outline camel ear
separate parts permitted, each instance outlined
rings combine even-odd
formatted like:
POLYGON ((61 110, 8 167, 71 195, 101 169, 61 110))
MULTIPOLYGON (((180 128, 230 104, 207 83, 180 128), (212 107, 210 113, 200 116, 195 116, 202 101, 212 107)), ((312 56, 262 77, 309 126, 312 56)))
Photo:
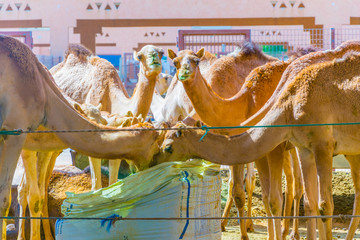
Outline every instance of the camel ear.
POLYGON ((177 130, 176 133, 176 137, 181 137, 182 133, 182 130, 177 130))
POLYGON ((164 55, 164 50, 161 48, 157 48, 159 55, 160 60, 164 55))
POLYGON ((171 49, 168 49, 168 54, 169 58, 173 60, 173 59, 177 57, 176 53, 171 49))
POLYGON ((202 124, 200 120, 197 120, 195 124, 195 127, 202 127, 202 124))
POLYGON ((81 107, 78 103, 74 103, 74 107, 76 111, 77 111, 81 114, 84 114, 85 116, 85 113, 81 107))
POLYGON ((135 49, 133 53, 133 58, 137 61, 141 61, 142 56, 141 52, 137 52, 135 49))
POLYGON ((100 121, 102 125, 107 125, 108 123, 108 122, 105 118, 101 117, 100 116, 100 121))
POLYGON ((201 59, 203 57, 205 52, 204 48, 202 48, 195 54, 201 59))

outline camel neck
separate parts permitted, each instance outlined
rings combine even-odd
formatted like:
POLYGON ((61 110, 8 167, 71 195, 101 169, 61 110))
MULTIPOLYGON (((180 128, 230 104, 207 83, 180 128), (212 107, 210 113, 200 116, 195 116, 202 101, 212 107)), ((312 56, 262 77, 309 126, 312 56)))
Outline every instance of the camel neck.
MULTIPOLYGON (((149 148, 147 150, 145 145, 152 145, 154 142, 154 136, 158 133, 154 132, 150 133, 142 132, 115 132, 110 133, 98 132, 84 132, 82 133, 57 133, 57 135, 65 144, 78 151, 84 154, 99 158, 110 158, 108 159, 119 158, 139 159, 143 160, 146 159, 151 152, 149 148), (148 152, 144 154, 144 150, 148 152)), ((44 86, 46 88, 47 96, 47 100, 45 120, 43 125, 51 130, 83 130, 87 129, 91 130, 106 129, 111 129, 108 127, 98 125, 88 121, 84 118, 74 109, 70 106, 62 95, 58 90, 55 84, 47 77, 44 86)), ((43 76, 47 76, 45 72, 42 68, 43 76)))
POLYGON ((244 94, 240 93, 234 97, 230 99, 224 99, 217 95, 207 83, 201 74, 199 68, 197 68, 193 79, 182 82, 186 92, 192 103, 194 108, 199 115, 202 120, 207 124, 213 126, 231 126, 240 124, 238 119, 244 119, 244 114, 247 110, 247 93, 244 94), (244 111, 239 111, 238 106, 242 107, 244 111), (230 114, 233 116, 229 118, 223 117, 229 115, 230 114), (237 119, 236 122, 232 119, 237 119))
POLYGON ((131 103, 133 110, 134 117, 135 116, 139 116, 140 114, 145 118, 147 115, 150 109, 151 102, 154 92, 155 88, 155 84, 157 80, 159 74, 153 73, 149 74, 144 68, 145 68, 141 63, 140 67, 140 71, 138 75, 138 82, 135 89, 132 97, 131 98, 131 103))

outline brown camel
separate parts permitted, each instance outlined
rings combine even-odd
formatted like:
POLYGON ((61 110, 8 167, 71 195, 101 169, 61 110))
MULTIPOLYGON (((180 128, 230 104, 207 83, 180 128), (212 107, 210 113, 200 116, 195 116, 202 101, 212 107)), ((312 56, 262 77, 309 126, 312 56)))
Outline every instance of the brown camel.
MULTIPOLYGON (((304 179, 306 196, 305 209, 308 216, 319 215, 332 215, 333 203, 331 194, 332 158, 333 154, 359 155, 360 149, 358 136, 360 131, 357 125, 348 126, 336 125, 326 126, 278 127, 253 128, 240 135, 228 137, 209 133, 200 143, 199 138, 205 133, 201 131, 169 132, 164 142, 167 146, 172 148, 172 157, 188 158, 196 156, 208 159, 215 163, 231 165, 253 161, 262 157, 284 141, 289 141, 296 146, 301 162, 304 179), (317 182, 316 173, 319 178, 320 199, 319 208, 317 206, 317 182)), ((349 51, 344 58, 322 63, 314 64, 302 70, 292 81, 287 83, 284 90, 280 94, 275 103, 258 125, 283 125, 357 122, 357 114, 360 110, 360 93, 358 88, 360 76, 360 54, 349 51)), ((331 227, 332 223, 331 219, 326 219, 326 232, 322 227, 322 220, 318 221, 320 238, 332 239, 331 227)), ((316 239, 316 219, 310 219, 307 223, 308 239, 316 239)))
MULTIPOLYGON (((278 62, 278 59, 273 58, 262 53, 260 49, 248 42, 244 42, 235 52, 217 60, 213 63, 204 66, 208 66, 202 71, 203 63, 202 59, 207 58, 206 52, 202 51, 202 55, 200 56, 199 71, 206 75, 208 83, 214 90, 218 94, 222 97, 231 97, 240 89, 248 73, 255 67, 263 64, 267 62, 275 61, 278 62)), ((231 166, 230 171, 230 176, 229 187, 230 191, 229 194, 235 193, 235 203, 239 210, 240 215, 243 215, 245 195, 242 185, 242 181, 235 180, 235 188, 233 179, 243 176, 243 166, 236 166, 235 169, 231 166), (240 199, 244 201, 239 201, 240 199)), ((187 115, 193 107, 189 102, 189 93, 186 95, 183 87, 179 82, 178 78, 174 78, 173 84, 177 84, 176 88, 182 91, 182 94, 177 94, 177 98, 187 103, 188 108, 187 115)), ((246 184, 249 195, 249 199, 251 198, 254 181, 249 181, 254 178, 250 173, 252 172, 253 166, 252 164, 248 166, 249 172, 246 179, 246 184)), ((252 221, 247 221, 247 227, 245 227, 245 221, 241 221, 241 228, 244 238, 247 238, 246 228, 250 230, 252 229, 252 221)), ((230 209, 232 202, 232 197, 229 197, 224 213, 225 217, 230 209)), ((171 49, 168 53, 169 57, 173 59, 176 55, 171 49)), ((182 64, 177 60, 173 62, 177 68, 182 64)), ((224 230, 227 221, 223 221, 222 228, 224 230)), ((248 201, 248 209, 251 209, 251 201, 248 201)), ((251 214, 251 210, 249 210, 247 214, 251 214)), ((172 107, 177 105, 172 103, 172 107)), ((182 102, 178 100, 178 104, 182 102)), ((194 113, 191 114, 193 118, 194 113)))
MULTIPOLYGON (((202 74, 215 93, 224 98, 228 98, 233 96, 241 89, 246 77, 254 68, 262 65, 268 62, 277 61, 279 60, 265 54, 251 42, 242 42, 236 50, 230 54, 218 59, 206 51, 205 54, 201 59, 199 66, 201 74, 202 74)), ((174 75, 174 77, 164 101, 164 105, 161 111, 163 121, 167 122, 170 126, 176 124, 179 119, 184 119, 189 116, 193 116, 194 114, 190 99, 188 97, 182 85, 174 75)))
MULTIPOLYGON (((255 96, 251 96, 244 97, 242 102, 239 100, 241 96, 246 96, 246 90, 241 91, 240 91, 238 95, 232 98, 228 99, 223 99, 219 98, 216 94, 211 94, 211 89, 201 82, 204 82, 199 80, 196 88, 192 87, 186 87, 185 84, 189 85, 194 86, 194 81, 185 81, 184 84, 185 88, 188 89, 188 94, 198 96, 193 98, 193 101, 198 101, 197 105, 201 108, 205 108, 210 105, 214 110, 216 107, 216 103, 213 107, 211 102, 217 103, 221 103, 217 105, 223 106, 217 110, 219 111, 209 111, 212 112, 220 112, 225 109, 225 113, 229 112, 237 114, 242 103, 244 106, 248 101, 251 108, 246 111, 256 110, 262 105, 257 105, 257 103, 261 102, 261 98, 255 98, 255 96), (199 99, 201 99, 205 102, 210 103, 205 106, 201 106, 199 99), (212 98, 213 100, 208 100, 208 98, 212 98), (201 88, 201 83, 203 86, 201 88)), ((324 61, 332 59, 336 57, 340 57, 348 51, 355 50, 359 50, 359 42, 350 41, 343 44, 339 47, 333 51, 331 51, 310 54, 296 61, 287 69, 284 75, 281 80, 282 84, 293 77, 303 68, 300 67, 305 67, 315 63, 324 61), (284 79, 284 76, 288 78, 284 79)), ((245 83, 245 90, 246 86, 250 86, 250 91, 251 88, 255 89, 253 94, 257 92, 264 92, 260 90, 262 86, 260 84, 260 89, 256 90, 259 87, 253 79, 249 83, 245 83)), ((275 197, 269 198, 273 201, 278 202, 281 197, 281 188, 277 187, 278 191, 279 192, 271 190, 271 194, 275 197)), ((285 213, 291 211, 291 206, 289 203, 291 196, 286 198, 286 204, 285 213)), ((287 235, 289 221, 285 221, 284 226, 283 233, 283 237, 287 235)), ((294 226, 292 235, 295 239, 299 237, 297 231, 294 232, 294 228, 297 229, 297 221, 294 221, 294 226)), ((203 110, 203 118, 211 120, 211 116, 208 111, 203 110)), ((294 195, 298 198, 294 205, 299 205, 300 196, 302 191, 300 190, 294 195)), ((264 74, 260 72, 258 78, 264 78, 264 74)), ((277 165, 274 170, 276 175, 278 167, 277 165)), ((290 178, 288 182, 295 182, 295 184, 300 181, 291 181, 290 178)), ((280 205, 274 209, 281 209, 281 203, 280 205)), ((286 176, 291 177, 288 170, 286 176)), ((271 69, 269 69, 264 72, 269 73, 271 69)), ((280 183, 281 177, 276 180, 280 183)), ((276 206, 274 202, 270 205, 276 206)), ((293 151, 292 156, 296 157, 293 151)), ((272 231, 269 231, 270 236, 272 231)), ((214 116, 213 119, 217 119, 214 116)), ((285 157, 286 155, 281 154, 285 157)), ((309 51, 307 50, 305 53, 309 51)), ((256 76, 254 79, 256 80, 256 76)), ((194 106, 196 105, 194 102, 194 106)), ((254 112, 250 113, 253 114, 254 112)))
MULTIPOLYGON (((205 81, 197 67, 197 62, 203 53, 203 49, 196 53, 187 50, 179 52, 179 57, 170 49, 168 56, 178 63, 178 76, 184 87, 196 111, 199 115, 202 121, 212 126, 235 126, 249 117, 262 107, 275 89, 284 71, 291 62, 271 62, 256 68, 250 73, 241 89, 236 95, 229 99, 224 99, 218 96, 205 81)), ((231 173, 229 191, 234 197, 235 202, 242 213, 245 205, 245 197, 242 186, 242 176, 243 166, 230 166, 231 173), (233 178, 232 174, 238 176, 233 178), (239 186, 235 189, 233 185, 239 186)), ((266 188, 272 187, 271 191, 267 189, 264 189, 263 199, 269 199, 268 192, 270 195, 270 204, 275 210, 275 206, 282 206, 281 179, 277 166, 273 171, 269 170, 273 174, 271 179, 279 181, 266 188), (275 205, 274 201, 280 202, 275 205)), ((294 193, 288 190, 286 210, 285 214, 290 214, 292 205, 288 201, 292 202, 294 193)), ((293 181, 291 172, 291 168, 286 168, 289 188, 292 189, 293 181)), ((228 201, 224 211, 224 217, 228 217, 232 201, 228 201)), ((269 184, 270 175, 265 178, 265 173, 262 173, 263 184, 263 188, 269 184)), ((247 239, 245 228, 245 223, 243 220, 240 225, 242 229, 242 238, 247 239)), ((280 220, 277 221, 277 235, 281 236, 281 229, 280 220)), ((272 219, 269 222, 269 236, 273 235, 272 219)), ((296 203, 300 201, 302 190, 298 188, 300 192, 295 194, 297 196, 296 203)), ((267 164, 267 160, 263 159, 256 164, 267 164)), ((227 221, 227 219, 221 222, 224 231, 227 221)), ((280 215, 282 207, 278 207, 277 214, 280 215)), ((259 169, 269 169, 265 166, 260 166, 259 169)), ((276 154, 270 154, 269 157, 277 157, 276 154)), ((248 210, 248 217, 252 213, 248 210)), ((269 205, 265 203, 267 210, 269 205)), ((287 234, 288 229, 283 230, 287 234)), ((297 164, 297 159, 293 165, 297 164)), ((285 159, 290 160, 289 156, 285 159)), ((247 197, 250 201, 251 196, 247 197)), ((299 233, 295 231, 294 235, 299 233)), ((233 198, 229 195, 230 200, 233 198)), ((296 225, 294 229, 298 229, 296 225)))
MULTIPOLYGON (((67 146, 53 133, 43 134, 29 134, 26 139, 24 147, 21 154, 25 171, 21 183, 18 187, 18 200, 20 207, 20 216, 25 217, 26 209, 28 202, 30 206, 34 204, 34 198, 43 203, 43 208, 36 212, 30 210, 30 217, 48 217, 47 196, 47 191, 49 182, 55 163, 56 159, 67 146), (42 151, 38 151, 27 150, 34 148, 34 146, 42 151)), ((84 104, 80 105, 70 99, 67 100, 73 105, 76 110, 89 120, 101 124, 121 128, 137 124, 144 121, 143 119, 133 118, 131 111, 124 117, 114 115, 106 116, 106 119, 102 116, 98 106, 96 107, 90 104, 84 104)), ((37 238, 37 234, 40 233, 40 221, 32 218, 31 223, 31 238, 37 238)), ((45 219, 42 220, 45 239, 49 240, 53 238, 50 227, 49 220, 45 219)), ((19 226, 18 239, 25 239, 25 219, 19 219, 19 226)), ((96 186, 97 182, 93 180, 101 177, 101 172, 92 177, 92 187, 96 186)), ((99 169, 102 167, 100 159, 94 163, 99 165, 99 169)), ((37 130, 48 130, 41 126, 37 130)))
MULTIPOLYGON (((2 100, 1 130, 8 130, 20 129, 29 130, 37 129, 41 125, 49 129, 60 130, 85 129, 98 130, 115 128, 98 125, 86 120, 69 105, 53 81, 50 75, 27 46, 12 37, 0 36, 0 65, 5 67, 0 69, 2 100)), ((158 133, 154 131, 134 131, 130 132, 87 132, 79 134, 65 133, 57 133, 57 135, 65 144, 82 153, 93 157, 113 159, 115 158, 138 159, 141 167, 149 166, 154 153, 158 151, 158 133)), ((20 135, 3 135, 0 145, 0 200, 1 204, 0 211, 1 216, 6 216, 8 212, 11 181, 22 149, 27 135, 20 135)), ((2 232, 2 239, 6 239, 6 223, 4 219, 0 225, 2 232)), ((42 209, 41 203, 30 206, 29 208, 42 209)), ((32 149, 36 151, 41 149, 32 149)))
MULTIPOLYGON (((95 106, 102 105, 102 110, 107 112, 125 116, 130 110, 136 116, 146 117, 149 111, 152 97, 154 92, 156 82, 159 80, 159 75, 161 71, 161 60, 163 53, 163 49, 150 45, 146 45, 138 52, 134 52, 134 58, 140 62, 140 71, 138 77, 138 82, 131 99, 128 95, 116 70, 111 63, 106 60, 93 55, 91 51, 81 45, 70 45, 65 57, 64 61, 55 66, 50 70, 56 82, 66 95, 80 104, 89 103, 95 106)), ((100 160, 89 158, 93 182, 97 184, 93 185, 93 190, 101 188, 100 160)), ((109 186, 117 181, 118 172, 121 160, 114 160, 109 162, 109 186)))

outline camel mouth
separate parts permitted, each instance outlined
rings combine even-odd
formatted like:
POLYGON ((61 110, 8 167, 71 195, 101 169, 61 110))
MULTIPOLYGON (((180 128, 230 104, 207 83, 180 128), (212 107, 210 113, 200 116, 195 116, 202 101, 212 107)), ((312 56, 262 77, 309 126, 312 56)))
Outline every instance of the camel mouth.
POLYGON ((184 81, 188 79, 189 77, 190 76, 186 74, 182 74, 178 76, 178 78, 180 81, 184 81))
POLYGON ((156 65, 154 66, 158 66, 162 65, 158 62, 155 62, 151 63, 152 66, 156 65))

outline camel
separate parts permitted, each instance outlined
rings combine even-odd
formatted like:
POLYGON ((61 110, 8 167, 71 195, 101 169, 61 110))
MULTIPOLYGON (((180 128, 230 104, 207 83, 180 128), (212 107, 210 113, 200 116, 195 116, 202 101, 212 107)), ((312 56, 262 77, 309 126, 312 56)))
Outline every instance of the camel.
MULTIPOLYGON (((333 205, 331 194, 332 158, 333 154, 360 155, 358 136, 360 132, 358 126, 342 126, 331 125, 327 126, 279 127, 252 128, 240 135, 229 137, 210 133, 199 143, 199 139, 205 131, 188 131, 180 132, 174 131, 167 133, 165 141, 166 147, 172 149, 171 157, 183 159, 196 156, 208 159, 215 163, 231 165, 250 162, 262 157, 283 142, 288 141, 295 145, 300 159, 303 172, 306 196, 305 209, 308 216, 320 215, 332 215, 333 205), (316 173, 319 177, 320 203, 317 209, 317 182, 316 173)), ((311 65, 302 70, 292 81, 287 83, 271 108, 259 122, 258 126, 326 123, 338 123, 357 122, 356 114, 360 109, 359 101, 360 95, 358 88, 360 76, 360 53, 349 51, 343 58, 311 65)), ((309 219, 307 223, 308 239, 316 239, 316 219, 309 219)), ((332 239, 331 226, 331 219, 324 220, 327 230, 319 229, 320 238, 332 239)), ((322 224, 318 221, 320 229, 322 224)))
MULTIPOLYGON (((0 71, 2 99, 1 104, 2 113, 1 122, 1 129, 6 131, 15 129, 34 130, 41 125, 51 130, 59 130, 84 129, 95 130, 95 132, 86 132, 79 134, 60 132, 56 134, 62 142, 83 154, 99 158, 117 159, 115 158, 137 159, 139 167, 143 168, 151 164, 153 154, 158 151, 159 132, 153 131, 107 132, 97 132, 104 129, 115 130, 115 128, 99 125, 87 120, 69 105, 58 88, 54 83, 50 74, 42 65, 28 47, 16 39, 5 36, 0 36, 0 62, 2 67, 0 71)), ((8 212, 11 181, 16 167, 17 162, 26 139, 26 134, 18 135, 2 135, 0 145, 0 203, 0 216, 6 216, 8 212)), ((2 220, 0 224, 2 239, 6 239, 6 220, 2 220)), ((29 205, 33 208, 35 212, 43 207, 41 203, 29 205)), ((40 151, 38 147, 32 151, 40 151)))
MULTIPOLYGON (((240 89, 247 75, 253 68, 268 62, 274 61, 278 62, 278 59, 263 54, 253 43, 248 42, 244 42, 235 51, 227 56, 212 62, 214 58, 206 52, 200 57, 199 66, 200 71, 207 76, 207 80, 209 84, 214 90, 218 94, 222 97, 231 97, 240 89)), ((195 111, 194 111, 188 96, 187 96, 183 87, 177 77, 173 79, 172 84, 169 88, 168 94, 165 99, 167 105, 163 106, 165 110, 173 109, 171 112, 162 110, 165 117, 170 125, 175 123, 188 115, 194 117, 195 111), (171 109, 166 107, 170 105, 171 109), (171 93, 177 93, 174 95, 171 93)), ((234 190, 239 196, 244 196, 242 185, 242 182, 234 188, 233 180, 236 176, 243 175, 243 166, 237 166, 236 169, 230 169, 230 175, 229 188, 234 190)), ((252 174, 253 164, 248 165, 249 172, 246 179, 246 184, 248 192, 251 198, 252 193, 251 189, 254 183, 253 178, 252 174)), ((235 202, 237 205, 240 214, 243 214, 243 204, 236 200, 235 202)), ((226 205, 225 214, 230 210, 231 202, 230 202, 232 198, 227 198, 229 199, 226 205)), ((241 228, 244 236, 247 235, 245 228, 245 225, 241 224, 241 228)), ((248 229, 252 230, 252 221, 247 221, 248 229)), ((178 67, 179 62, 174 61, 174 65, 178 67)), ((169 57, 172 58, 172 51, 169 51, 169 57)), ((247 214, 251 214, 250 209, 247 214)), ((223 221, 223 231, 224 229, 224 222, 223 221)), ((251 200, 247 203, 251 204, 251 200)))
POLYGON ((161 95, 165 95, 170 85, 171 81, 173 77, 170 75, 165 73, 161 73, 160 72, 159 77, 155 85, 155 90, 161 95))
MULTIPOLYGON (((252 43, 250 42, 242 42, 235 51, 226 56, 218 59, 213 55, 207 52, 204 55, 199 64, 200 71, 208 83, 217 94, 222 97, 227 98, 234 96, 241 88, 247 75, 256 67, 272 61, 278 61, 278 59, 265 54, 252 43)), ((161 112, 163 120, 171 126, 177 123, 178 119, 184 119, 189 116, 193 116, 196 114, 187 95, 183 87, 175 76, 174 76, 164 101, 164 105, 161 112)))
MULTIPOLYGON (((178 57, 172 50, 168 49, 168 54, 171 59, 178 62, 178 77, 182 83, 187 94, 192 102, 193 106, 203 122, 212 126, 235 126, 249 117, 262 107, 275 89, 283 73, 291 62, 271 62, 256 68, 248 75, 242 88, 236 95, 229 99, 223 99, 213 92, 211 88, 206 82, 199 71, 197 65, 197 60, 203 56, 203 48, 197 53, 187 50, 179 52, 178 57)), ((235 202, 239 207, 240 211, 243 212, 245 197, 242 186, 242 176, 243 166, 230 166, 230 178, 229 191, 234 196, 235 202), (233 185, 240 186, 234 189, 233 185), (232 174, 237 175, 237 177, 233 177, 232 174)), ((269 176, 265 178, 265 173, 262 173, 263 198, 268 199, 267 192, 271 196, 276 193, 277 196, 272 198, 270 202, 271 206, 276 206, 274 201, 278 201, 281 197, 281 172, 279 172, 277 167, 276 171, 272 171, 273 175, 277 175, 275 179, 279 181, 276 185, 280 185, 276 189, 275 182, 272 186, 272 192, 265 187, 268 183, 269 176)), ((293 194, 292 187, 294 181, 291 172, 291 168, 285 168, 290 190, 287 195, 286 214, 290 214, 292 205, 293 194)), ((228 201, 225 208, 223 217, 227 217, 229 213, 232 202, 232 196, 229 194, 228 201)), ((248 239, 245 228, 245 221, 241 221, 240 228, 241 226, 242 239, 248 239)), ((298 207, 302 193, 302 189, 298 188, 299 193, 294 193, 297 197, 296 204, 298 207)), ((269 220, 269 236, 273 235, 272 220, 269 220)), ((228 220, 222 220, 222 229, 224 230, 228 220)), ((257 165, 263 164, 267 164, 267 160, 257 161, 257 165)), ((280 230, 279 219, 277 232, 280 236, 280 230)), ((269 167, 259 166, 260 171, 269 167)), ((288 224, 284 230, 285 234, 288 230, 288 224)), ((269 157, 278 157, 271 153, 269 157)), ((292 164, 296 167, 297 159, 292 164)), ((248 217, 252 213, 248 210, 248 217)), ((293 232, 295 236, 299 232, 293 232)), ((297 225, 293 229, 297 230, 297 225)), ((250 201, 251 196, 247 197, 250 201)), ((251 201, 248 202, 251 207, 251 201)), ((282 205, 281 202, 276 205, 282 205)), ((265 203, 266 208, 269 205, 265 203)), ((290 161, 289 157, 286 158, 290 161)))
MULTIPOLYGON (((95 106, 102 105, 102 111, 116 114, 123 116, 130 111, 136 116, 146 117, 149 111, 152 97, 155 87, 156 82, 159 81, 159 75, 161 71, 161 60, 163 53, 163 49, 150 45, 145 46, 138 52, 134 52, 134 58, 140 62, 140 69, 137 86, 131 98, 130 99, 124 87, 116 70, 111 63, 104 59, 94 56, 91 51, 81 45, 75 44, 71 44, 65 56, 65 60, 52 68, 50 70, 56 82, 66 95, 80 104, 89 103, 95 106)), ((93 190, 101 188, 101 168, 100 161, 90 157, 89 159, 93 181, 95 183, 93 190)), ((118 172, 121 160, 113 160, 109 162, 109 186, 117 181, 118 172)))
MULTIPOLYGON (((235 97, 228 99, 219 98, 216 94, 212 93, 211 89, 201 78, 201 74, 198 74, 197 82, 188 80, 182 81, 189 96, 192 96, 192 102, 199 110, 198 112, 202 119, 206 119, 216 125, 217 114, 214 116, 210 113, 224 113, 222 114, 231 113, 231 116, 226 117, 228 123, 223 125, 237 125, 236 121, 232 124, 229 120, 233 115, 235 120, 237 115, 239 120, 240 118, 248 113, 247 117, 251 115, 262 106, 268 98, 265 90, 265 97, 261 103, 261 98, 255 94, 260 92, 264 92, 262 85, 256 82, 256 79, 263 78, 273 70, 279 76, 281 76, 282 71, 268 69, 258 72, 254 71, 248 76, 255 75, 246 84, 245 82, 243 89, 235 97), (243 107, 247 104, 249 104, 249 109, 245 109, 245 113, 239 111, 240 106, 243 107), (206 105, 202 105, 202 102, 206 102, 206 105)), ((289 69, 294 72, 300 69, 299 65, 303 67, 314 63, 328 60, 341 56, 347 51, 354 49, 359 49, 359 43, 350 41, 343 44, 335 50, 324 53, 309 54, 309 55, 296 62, 296 66, 289 69)), ((286 195, 285 209, 285 213, 291 211, 291 206, 289 203, 293 197, 286 195)), ((278 201, 281 197, 281 192, 277 192, 272 190, 271 193, 276 196, 272 201, 278 201)), ((298 190, 295 194, 297 197, 295 203, 298 206, 300 198, 302 194, 302 190, 298 190)), ((287 234, 289 221, 284 222, 283 237, 287 234)), ((298 238, 298 233, 294 229, 297 229, 297 221, 294 221, 294 226, 293 231, 292 236, 298 238)), ((288 169, 285 173, 288 179, 291 175, 291 168, 286 168, 288 169)), ((291 75, 287 69, 288 72, 284 75, 287 77, 296 75, 293 72, 291 75)), ((302 51, 300 55, 309 52, 309 49, 302 51)), ((294 182, 290 179, 286 182, 292 182, 296 184, 299 180, 294 182)), ((293 159, 297 157, 292 150, 293 159)), ((276 208, 281 210, 281 204, 276 208)), ((273 88, 271 89, 266 92, 273 92, 273 88)), ((275 167, 275 174, 279 171, 275 167)), ((280 182, 282 178, 278 178, 277 181, 280 182)), ((278 77, 275 83, 279 81, 279 77, 278 77)), ((192 71, 189 71, 189 75, 191 75, 192 71)), ((275 206, 274 202, 270 205, 275 206)), ((297 166, 295 171, 298 171, 297 166)), ((281 191, 281 188, 276 188, 281 191)), ((271 231, 268 232, 271 236, 271 231)), ((282 79, 284 83, 284 76, 282 79)), ((270 81, 263 81, 268 83, 270 81)), ((312 52, 314 49, 310 49, 312 52)), ((218 118, 220 122, 222 121, 218 118)))
MULTIPOLYGON (((40 201, 43 202, 43 209, 35 213, 30 210, 30 217, 48 217, 47 196, 47 191, 49 182, 55 163, 56 159, 67 146, 53 133, 47 134, 31 134, 26 137, 25 147, 31 148, 35 147, 32 145, 40 145, 36 148, 42 149, 39 152, 23 149, 21 155, 23 160, 25 171, 21 183, 18 188, 18 200, 20 207, 20 214, 18 215, 25 217, 26 209, 29 199, 39 198, 36 194, 40 193, 40 201), (37 164, 33 164, 35 161, 37 164)), ((131 111, 125 116, 118 116, 113 114, 108 116, 102 116, 100 110, 101 106, 94 106, 90 104, 84 104, 80 105, 70 99, 66 99, 72 104, 76 110, 89 120, 101 124, 121 128, 130 126, 138 123, 142 123, 143 119, 133 117, 131 111)), ((50 228, 49 220, 45 219, 42 220, 44 233, 46 239, 53 239, 50 228)), ((19 230, 18 239, 25 239, 25 219, 19 219, 19 230)), ((40 233, 40 221, 31 219, 31 231, 40 233)), ((101 172, 96 174, 95 173, 95 178, 92 178, 92 190, 97 190, 93 188, 97 183, 97 178, 101 178, 101 172)), ((37 130, 46 130, 41 125, 37 130)), ((100 164, 98 169, 102 168, 100 164)), ((93 169, 94 173, 97 169, 93 169)), ((101 189, 101 185, 97 187, 101 189)), ((102 163, 99 159, 99 164, 102 163)))

